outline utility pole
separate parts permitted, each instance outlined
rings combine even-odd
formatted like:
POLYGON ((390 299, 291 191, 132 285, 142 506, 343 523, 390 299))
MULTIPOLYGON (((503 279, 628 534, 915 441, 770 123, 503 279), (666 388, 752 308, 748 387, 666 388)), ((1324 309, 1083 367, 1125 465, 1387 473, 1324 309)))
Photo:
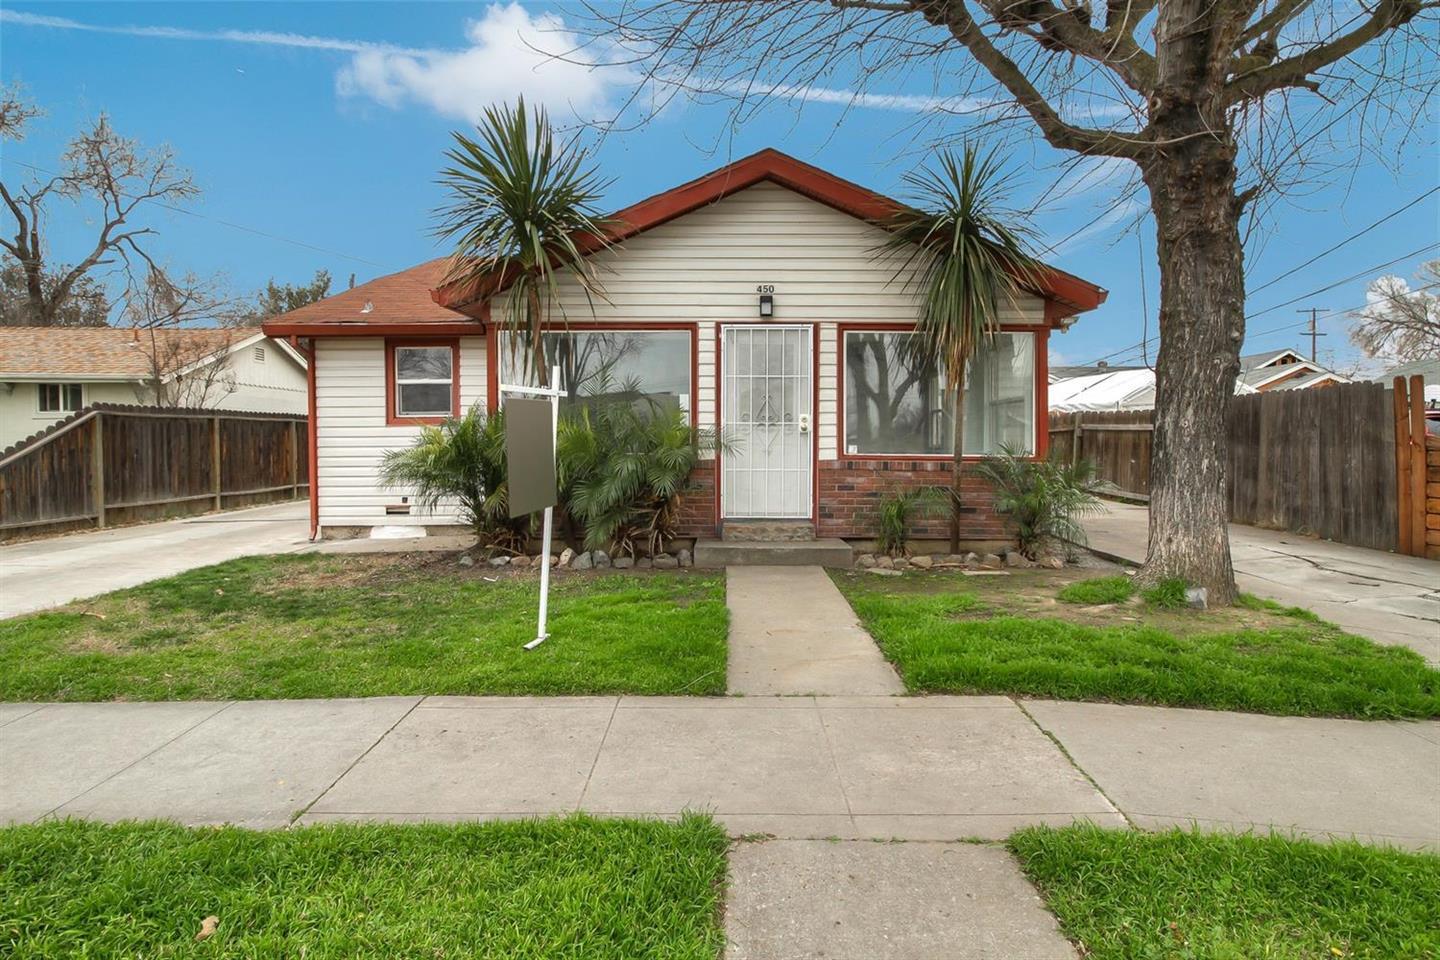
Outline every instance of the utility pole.
POLYGON ((1311 362, 1318 362, 1317 355, 1317 337, 1328 335, 1317 331, 1317 316, 1319 311, 1326 308, 1311 307, 1297 310, 1296 313, 1306 314, 1307 312, 1310 316, 1308 335, 1311 341, 1311 362))

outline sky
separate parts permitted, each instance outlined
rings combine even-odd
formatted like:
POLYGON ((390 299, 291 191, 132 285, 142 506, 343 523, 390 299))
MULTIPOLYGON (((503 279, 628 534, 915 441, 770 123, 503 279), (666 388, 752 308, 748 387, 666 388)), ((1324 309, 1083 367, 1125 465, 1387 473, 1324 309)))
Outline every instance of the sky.
MULTIPOLYGON (((222 274, 237 292, 254 290, 270 279, 298 283, 327 268, 340 286, 399 270, 447 251, 433 235, 433 210, 444 198, 435 180, 453 131, 468 129, 483 106, 524 95, 567 123, 611 116, 635 88, 626 68, 561 62, 545 54, 567 48, 581 14, 558 3, 6 3, 0 10, 0 82, 19 85, 45 112, 21 143, 0 143, 0 174, 7 183, 57 168, 66 143, 83 124, 105 111, 118 131, 150 147, 168 143, 204 192, 183 214, 154 208, 144 218, 161 233, 152 246, 173 269, 222 274)), ((1247 242, 1247 353, 1291 346, 1310 352, 1301 308, 1320 307, 1319 360, 1342 366, 1356 361, 1344 311, 1366 303, 1366 282, 1384 273, 1411 279, 1422 262, 1440 255, 1440 166, 1433 123, 1394 146, 1393 162, 1361 162, 1338 177, 1276 204, 1247 242), (1398 209, 1399 213, 1332 253, 1306 262, 1398 209)), ((595 144, 610 207, 617 209, 769 145, 886 194, 903 196, 902 177, 925 158, 912 135, 918 121, 948 134, 952 119, 936 116, 933 86, 902 80, 857 100, 839 73, 833 87, 787 90, 737 125, 727 103, 677 100, 632 129, 614 130, 595 144)), ((1107 303, 1051 342, 1051 364, 1141 361, 1136 345, 1156 328, 1158 281, 1153 228, 1141 199, 1125 199, 1126 164, 1096 162, 1080 168, 1033 137, 1006 145, 1015 176, 1016 206, 1032 208, 1047 260, 1111 291, 1107 303)), ((50 256, 72 262, 94 234, 90 210, 66 205, 53 215, 50 256)))

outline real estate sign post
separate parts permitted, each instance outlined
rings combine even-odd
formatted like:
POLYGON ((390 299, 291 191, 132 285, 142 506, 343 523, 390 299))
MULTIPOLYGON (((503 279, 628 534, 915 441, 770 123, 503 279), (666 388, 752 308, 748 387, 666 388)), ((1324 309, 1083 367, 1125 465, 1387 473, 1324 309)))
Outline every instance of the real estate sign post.
MULTIPOLYGON (((506 437, 507 476, 510 517, 517 518, 543 509, 543 540, 537 637, 523 646, 533 650, 547 638, 548 596, 554 504, 558 501, 555 449, 558 425, 559 400, 563 392, 557 385, 545 388, 501 384, 499 389, 504 402, 506 437)), ((557 366, 552 368, 549 383, 558 385, 560 370, 557 366)))

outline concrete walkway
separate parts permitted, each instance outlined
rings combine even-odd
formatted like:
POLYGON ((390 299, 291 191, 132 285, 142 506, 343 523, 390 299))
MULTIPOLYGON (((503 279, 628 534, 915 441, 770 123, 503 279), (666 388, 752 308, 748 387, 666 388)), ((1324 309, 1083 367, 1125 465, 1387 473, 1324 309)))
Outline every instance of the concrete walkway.
POLYGON ((730 618, 727 688, 731 693, 749 695, 889 695, 905 693, 903 684, 825 571, 817 566, 732 566, 727 568, 727 602, 730 618))
POLYGON ((103 819, 163 817, 193 824, 232 822, 258 827, 350 820, 454 820, 586 811, 602 815, 674 816, 685 810, 712 811, 735 836, 761 833, 789 839, 1000 839, 1022 825, 1087 819, 1113 826, 1188 823, 1223 829, 1275 826, 1317 836, 1339 835, 1412 846, 1440 846, 1440 723, 1378 723, 984 697, 512 698, 411 697, 324 701, 0 705, 0 822, 70 815, 103 819))
POLYGON ((303 501, 283 503, 171 521, 72 534, 0 547, 0 619, 51 607, 231 559, 252 554, 290 552, 308 547, 308 504, 303 501))
MULTIPOLYGON (((1229 528, 1233 564, 1240 589, 1289 605, 1304 607, 1351 632, 1383 644, 1411 646, 1433 664, 1440 664, 1440 563, 1233 523, 1229 528)), ((1105 512, 1084 522, 1091 548, 1137 565, 1144 561, 1148 540, 1148 511, 1146 507, 1107 502, 1105 512)))

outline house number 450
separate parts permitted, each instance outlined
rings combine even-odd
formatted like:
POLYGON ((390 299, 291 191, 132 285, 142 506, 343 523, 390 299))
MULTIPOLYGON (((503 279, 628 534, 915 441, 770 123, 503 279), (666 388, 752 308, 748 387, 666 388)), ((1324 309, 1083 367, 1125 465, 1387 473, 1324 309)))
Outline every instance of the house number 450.
POLYGON ((773 294, 775 291, 775 285, 771 284, 758 284, 755 291, 760 294, 773 294))

